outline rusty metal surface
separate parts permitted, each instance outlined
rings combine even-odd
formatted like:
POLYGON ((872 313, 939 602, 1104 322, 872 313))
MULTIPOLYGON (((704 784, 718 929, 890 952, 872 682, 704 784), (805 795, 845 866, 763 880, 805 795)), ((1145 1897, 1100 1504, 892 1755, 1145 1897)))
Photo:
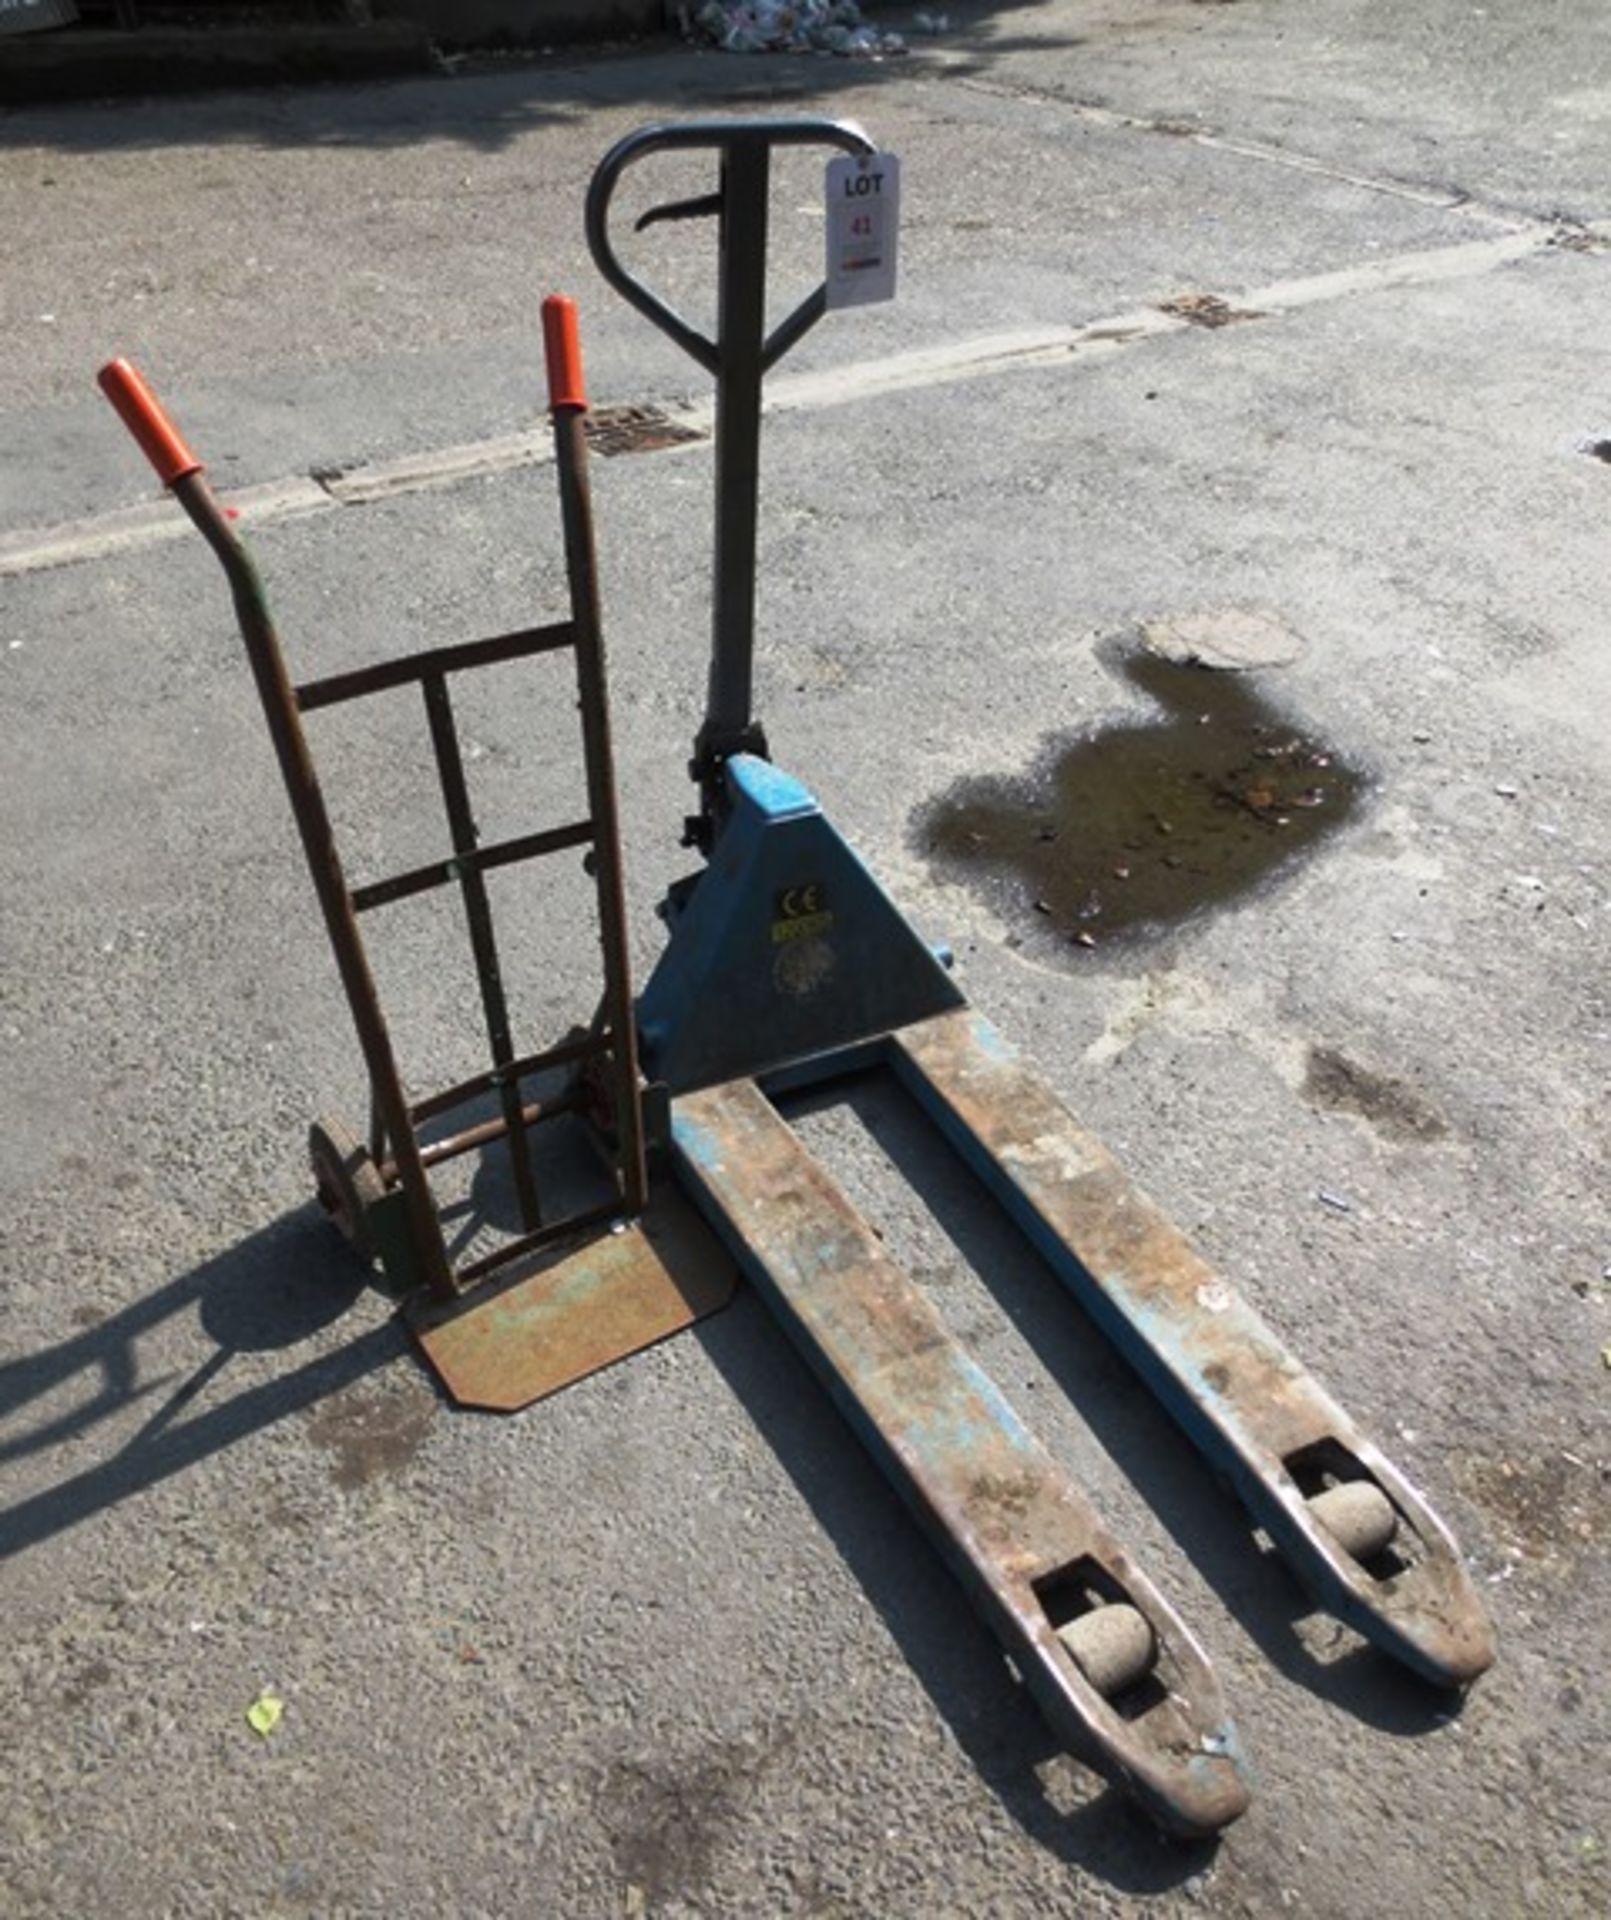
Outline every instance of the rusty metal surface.
POLYGON ((673 418, 662 408, 649 404, 623 404, 591 411, 585 423, 589 449, 603 457, 659 450, 709 439, 709 430, 673 418))
POLYGON ((453 862, 480 989, 488 1047, 496 1074, 495 1086, 505 1123, 507 1148, 523 1225, 530 1232, 545 1224, 519 1087, 507 1074, 515 1056, 505 988, 489 896, 484 876, 473 863, 479 840, 446 674, 426 673, 420 681, 443 801, 453 846, 453 862))
MULTIPOLYGON (((591 1059, 608 1043, 609 1033, 602 1032, 578 1033, 551 1047, 516 1059, 505 1071, 506 1077, 523 1080, 591 1059)), ((418 1125, 452 1111, 494 1088, 497 1083, 494 1070, 487 1070, 413 1103, 408 1111, 413 1122, 418 1125)))
POLYGON ((461 1265, 456 1269, 456 1278, 462 1288, 513 1267, 524 1255, 536 1253, 568 1242, 585 1231, 601 1230, 619 1222, 623 1216, 619 1198, 613 1195, 609 1200, 527 1230, 506 1244, 461 1265))
POLYGON ((1492 1629, 1451 1537, 1420 1495, 1351 1421, 1265 1322, 1209 1265, 985 1020, 967 1009, 913 1025, 892 1037, 889 1057, 897 1073, 1203 1450, 1230 1471, 1244 1501, 1319 1600, 1366 1636, 1439 1684, 1464 1686, 1494 1660, 1492 1629), (1374 1479, 1398 1513, 1398 1537, 1390 1564, 1367 1568, 1345 1551, 1309 1511, 1306 1498, 1334 1478, 1374 1479))
POLYGON ((600 954, 604 983, 601 1011, 607 1016, 616 1168, 622 1202, 629 1213, 639 1212, 647 1200, 648 1180, 631 972, 624 875, 587 454, 584 411, 555 404, 553 420, 566 564, 571 600, 579 705, 591 821, 595 828, 592 871, 595 883, 600 954))
POLYGON ((738 1280, 734 1264, 688 1203, 669 1183, 660 1184, 643 1219, 576 1244, 561 1245, 518 1278, 481 1287, 447 1307, 420 1297, 408 1312, 416 1339, 450 1395, 462 1405, 510 1413, 652 1345, 728 1304, 738 1280))
POLYGON ((589 819, 489 843, 361 886, 353 890, 353 905, 359 913, 399 901, 446 884, 468 871, 484 874, 498 868, 543 855, 589 845, 594 838, 594 825, 589 819))
POLYGON ((211 492, 202 471, 179 478, 172 491, 219 559, 227 578, 246 651, 368 1073, 373 1103, 391 1144, 403 1192, 417 1275, 434 1294, 446 1298, 454 1293, 454 1283, 374 977, 371 970, 276 627, 251 555, 211 492))
POLYGON ((372 693, 414 683, 434 674, 438 676, 555 651, 573 644, 574 637, 568 623, 552 623, 546 626, 516 631, 481 640, 440 646, 299 684, 294 690, 295 700, 303 713, 372 693))
POLYGON ((1247 1801, 1234 1732, 1211 1669, 1187 1630, 1105 1527, 1084 1495, 1025 1426, 752 1081, 738 1081, 680 1097, 673 1104, 673 1140, 680 1174, 757 1283, 1001 1639, 1060 1737, 1093 1766, 1134 1794, 1160 1822, 1178 1833, 1211 1833, 1235 1818, 1247 1801), (1049 1594, 1093 1587, 1107 1600, 1122 1599, 1146 1616, 1160 1647, 1146 1698, 1110 1703, 1095 1690, 1058 1639, 1049 1594))
MULTIPOLYGON (((502 1138, 506 1130, 505 1120, 501 1116, 463 1129, 448 1136, 425 1143, 420 1151, 426 1168, 434 1167, 502 1138)), ((581 1104, 578 1095, 572 1090, 547 1100, 527 1102, 522 1110, 523 1122, 529 1129, 541 1120, 557 1117, 560 1113, 575 1112, 581 1104)), ((382 1177, 389 1178, 395 1173, 394 1163, 381 1162, 382 1177)))
POLYGON ((251 555, 216 502, 200 469, 179 475, 173 491, 226 569, 244 641, 368 1071, 370 1087, 370 1148, 387 1184, 401 1190, 402 1232, 386 1256, 387 1273, 399 1287, 422 1283, 438 1302, 451 1302, 462 1286, 487 1279, 570 1231, 639 1212, 648 1196, 619 841, 585 445, 580 421, 557 409, 554 426, 572 619, 415 654, 294 686, 251 555), (587 820, 489 845, 480 845, 452 709, 449 675, 566 647, 575 651, 589 806, 587 820), (448 823, 451 854, 423 867, 352 889, 342 866, 303 725, 303 713, 405 684, 420 685, 448 823), (461 889, 492 1061, 489 1071, 411 1104, 404 1089, 358 922, 359 913, 452 881, 461 889), (607 1026, 517 1060, 484 874, 493 868, 581 844, 592 848, 607 1026), (615 1196, 610 1205, 564 1221, 545 1221, 528 1134, 531 1127, 572 1101, 531 1104, 520 1097, 523 1078, 584 1059, 609 1062, 615 1196), (443 1237, 426 1167, 496 1136, 483 1127, 426 1150, 417 1129, 489 1090, 497 1095, 525 1233, 510 1245, 454 1272, 443 1237))

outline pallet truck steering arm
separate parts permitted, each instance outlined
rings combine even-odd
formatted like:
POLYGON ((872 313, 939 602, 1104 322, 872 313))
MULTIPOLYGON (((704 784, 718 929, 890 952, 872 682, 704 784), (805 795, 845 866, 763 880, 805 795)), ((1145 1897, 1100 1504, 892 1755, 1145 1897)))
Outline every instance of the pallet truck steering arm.
POLYGON ((592 255, 606 282, 716 379, 716 516, 712 655, 707 706, 689 770, 701 791, 701 812, 686 822, 684 842, 708 852, 727 815, 725 762, 737 753, 767 756, 765 733, 752 712, 757 515, 762 384, 765 376, 827 312, 827 285, 821 284, 768 333, 766 326, 766 266, 771 154, 777 147, 828 147, 854 156, 876 152, 874 142, 854 123, 820 118, 761 119, 737 117, 648 126, 624 138, 600 161, 586 203, 586 235, 592 255), (718 325, 714 341, 698 330, 621 262, 610 237, 610 207, 625 170, 659 152, 710 150, 720 157, 720 185, 715 193, 654 207, 637 221, 637 231, 657 222, 715 215, 719 218, 718 325))

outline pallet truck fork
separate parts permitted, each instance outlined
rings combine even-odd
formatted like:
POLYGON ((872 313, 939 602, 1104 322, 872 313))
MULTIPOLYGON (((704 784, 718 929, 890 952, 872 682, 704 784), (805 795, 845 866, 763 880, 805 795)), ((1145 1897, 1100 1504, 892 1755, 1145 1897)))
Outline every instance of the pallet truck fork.
POLYGON ((512 1409, 687 1325, 728 1298, 735 1261, 761 1293, 971 1596, 1061 1740, 1177 1835, 1212 1835, 1237 1817, 1249 1798, 1239 1741, 1211 1667, 1184 1624, 810 1154, 775 1104, 788 1094, 876 1067, 892 1071, 1219 1471, 1321 1604, 1430 1680, 1459 1688, 1492 1662, 1492 1634, 1451 1539, 1423 1500, 981 1016, 802 785, 773 764, 751 705, 762 379, 826 312, 822 287, 768 333, 765 322, 767 200, 773 151, 808 146, 871 160, 874 144, 855 125, 805 119, 715 119, 641 129, 604 157, 587 196, 588 245, 607 281, 713 374, 717 389, 714 632, 708 703, 690 767, 700 799, 684 837, 707 861, 661 905, 670 939, 634 1010, 631 998, 573 308, 551 299, 543 312, 573 612, 567 621, 293 686, 251 560, 190 452, 125 362, 103 369, 102 386, 223 564, 362 1047, 373 1099, 368 1141, 326 1122, 312 1138, 320 1197, 362 1253, 378 1256, 448 1390, 471 1404, 512 1409), (586 819, 489 845, 477 839, 449 701, 451 679, 475 666, 568 647, 576 654, 590 805, 586 819), (301 722, 319 706, 412 682, 422 688, 452 845, 444 860, 353 889, 343 875, 301 722), (422 1099, 406 1095, 358 931, 359 913, 449 883, 461 890, 493 1060, 487 1073, 422 1099), (592 1024, 536 1055, 516 1053, 482 876, 493 867, 582 846, 595 878, 605 991, 592 1024), (611 200, 626 169, 664 150, 715 153, 719 190, 642 218, 719 217, 718 329, 707 339, 622 265, 609 234, 611 200), (525 1231, 499 1253, 453 1268, 430 1191, 432 1166, 501 1138, 510 1150, 525 1231), (528 1135, 557 1112, 584 1114, 609 1155, 611 1199, 558 1222, 542 1215, 528 1135), (501 1112, 439 1140, 421 1130, 489 1094, 501 1112), (568 1070, 561 1094, 527 1100, 526 1082, 568 1070))

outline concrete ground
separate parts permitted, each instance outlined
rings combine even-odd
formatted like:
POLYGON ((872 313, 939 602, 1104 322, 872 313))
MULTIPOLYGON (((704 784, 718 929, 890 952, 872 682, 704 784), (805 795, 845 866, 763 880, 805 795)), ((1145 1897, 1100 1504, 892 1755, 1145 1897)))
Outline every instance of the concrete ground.
MULTIPOLYGON (((610 1915, 1591 1914, 1607 1909, 1607 1442, 1611 1227, 1607 1220, 1607 465, 1584 448, 1611 431, 1605 351, 1611 26, 1581 6, 1054 0, 965 8, 919 57, 874 68, 663 53, 371 87, 17 112, 1 122, 0 631, 4 887, 0 1587, 8 1628, 0 1906, 17 1915, 610 1915), (1083 1482, 1214 1656, 1258 1774, 1253 1808, 1216 1848, 1164 1842, 1056 1747, 945 1572, 756 1299, 515 1419, 455 1413, 309 1203, 299 1138, 314 1111, 362 1106, 354 1051, 221 585, 91 386, 101 359, 128 352, 169 400, 250 528, 300 672, 552 616, 562 587, 552 478, 535 442, 537 301, 555 285, 579 292, 597 400, 698 406, 704 379, 599 285, 580 240, 580 195, 607 144, 647 118, 716 109, 860 116, 907 170, 902 298, 828 319, 781 372, 766 451, 760 699, 778 757, 809 780, 924 932, 956 945, 966 988, 1418 1482, 1459 1535, 1499 1628, 1500 1662, 1462 1705, 1431 1693, 1313 1613, 1187 1448, 886 1085, 809 1103, 798 1124, 1044 1440, 1083 1482), (1149 719, 1107 652, 1151 620, 1260 608, 1303 642, 1262 695, 1367 776, 1350 824, 1262 890, 1123 948, 1050 947, 1020 888, 971 885, 931 861, 923 823, 960 780, 1033 769, 1084 731, 1149 719), (1157 309, 1198 293, 1256 317, 1209 329, 1157 309), (285 1703, 266 1740, 243 1717, 265 1687, 285 1703)), ((595 466, 638 966, 652 961, 702 683, 710 458, 700 445, 595 466)), ((316 736, 356 870, 403 864, 436 845, 411 710, 337 721, 316 736)), ((562 814, 575 780, 563 688, 511 674, 465 711, 488 827, 562 814)), ((456 923, 412 917, 381 955, 402 1049, 423 1084, 469 1068, 477 1033, 456 923)), ((512 981, 536 1045, 589 1007, 588 943, 559 901, 508 888, 512 981)), ((802 166, 778 193, 778 285, 817 271, 820 191, 802 166)), ((708 282, 708 236, 661 228, 643 257, 692 306, 708 282)))

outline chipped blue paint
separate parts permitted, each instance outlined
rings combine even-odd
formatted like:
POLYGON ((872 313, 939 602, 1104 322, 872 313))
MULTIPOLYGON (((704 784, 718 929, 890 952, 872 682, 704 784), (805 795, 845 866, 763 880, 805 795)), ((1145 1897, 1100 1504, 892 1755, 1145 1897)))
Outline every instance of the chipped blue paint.
POLYGON ((1207 1459, 1231 1481, 1246 1506, 1323 1606, 1438 1685, 1464 1685, 1492 1661, 1492 1631, 1450 1537, 1420 1496, 1363 1436, 1255 1311, 1209 1269, 1025 1069, 1016 1052, 972 1010, 892 1038, 888 1055, 897 1077, 1207 1459), (1319 1526, 1284 1462, 1319 1443, 1336 1447, 1381 1488, 1419 1543, 1419 1558, 1390 1582, 1378 1582, 1319 1526), (1104 1220, 1151 1234, 1145 1260, 1120 1253, 1092 1268, 1069 1239, 1087 1203, 1100 1247, 1104 1220), (1063 1185, 1055 1164, 1059 1148, 1066 1157, 1073 1186, 1063 1185), (1077 1195, 1086 1177, 1096 1181, 1088 1203, 1077 1195))
POLYGON ((1017 1064, 1022 1058, 1020 1051, 983 1016, 970 1008, 969 1025, 975 1044, 986 1058, 1004 1064, 1017 1064))
MULTIPOLYGON (((1038 1208, 1018 1176, 969 1128, 907 1051, 894 1047, 888 1056, 899 1080, 954 1149, 1124 1355, 1171 1404, 1181 1422, 1189 1426, 1195 1443, 1222 1465, 1237 1471, 1244 1463, 1229 1445, 1218 1414, 1232 1404, 1206 1375, 1193 1346, 1190 1327, 1168 1309, 1160 1311, 1127 1285, 1122 1275, 1107 1273, 1098 1281, 1038 1208)), ((1272 1334, 1251 1309, 1233 1296, 1214 1319, 1240 1343, 1267 1359, 1281 1352, 1272 1334)), ((984 1017, 969 1009, 969 1034, 982 1057, 995 1064, 1021 1066, 1022 1054, 984 1017)))
POLYGON ((1040 1452, 1039 1444, 992 1381, 966 1351, 958 1346, 947 1359, 952 1392, 943 1403, 909 1409, 905 1417, 903 1438, 915 1452, 938 1462, 979 1453, 987 1441, 1002 1442, 1027 1460, 1040 1452))
POLYGON ((1206 1832, 1235 1817, 1245 1802, 1238 1739, 1200 1653, 997 1388, 888 1256, 752 1083, 736 1083, 672 1100, 672 1149, 680 1178, 1006 1647, 1050 1722, 1073 1747, 1121 1778, 1165 1824, 1184 1832, 1206 1832), (1057 1640, 1032 1582, 1087 1559, 1109 1568, 1169 1648, 1185 1723, 1158 1745, 1070 1683, 1079 1672, 1057 1640), (1188 1705, 1185 1696, 1207 1696, 1205 1712, 1188 1705))
POLYGON ((732 787, 774 821, 820 811, 818 800, 799 780, 770 761, 751 755, 738 755, 727 764, 732 787))
POLYGON ((714 1129, 708 1128, 674 1105, 672 1109, 672 1128, 674 1142, 679 1153, 693 1163, 714 1173, 720 1173, 725 1165, 721 1137, 714 1129))

